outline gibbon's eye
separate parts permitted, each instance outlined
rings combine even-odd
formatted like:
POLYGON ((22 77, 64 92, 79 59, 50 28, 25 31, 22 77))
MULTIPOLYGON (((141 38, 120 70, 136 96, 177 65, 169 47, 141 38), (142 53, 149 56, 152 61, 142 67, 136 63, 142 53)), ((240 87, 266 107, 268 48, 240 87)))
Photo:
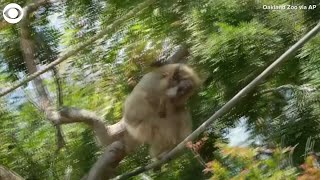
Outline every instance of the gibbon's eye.
POLYGON ((23 11, 21 7, 17 4, 13 3, 8 4, 4 9, 3 12, 3 16, 5 20, 9 23, 13 23, 11 24, 17 23, 22 19, 23 15, 23 11))

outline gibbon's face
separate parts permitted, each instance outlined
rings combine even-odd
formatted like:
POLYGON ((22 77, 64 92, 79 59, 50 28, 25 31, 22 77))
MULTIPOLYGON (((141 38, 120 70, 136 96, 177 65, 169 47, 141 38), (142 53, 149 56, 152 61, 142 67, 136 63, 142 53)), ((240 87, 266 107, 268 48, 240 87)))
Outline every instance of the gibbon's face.
POLYGON ((200 85, 200 80, 197 74, 189 67, 185 65, 184 65, 179 68, 177 74, 176 72, 175 79, 176 77, 178 82, 177 97, 185 96, 184 95, 188 96, 192 95, 193 91, 199 87, 200 85))

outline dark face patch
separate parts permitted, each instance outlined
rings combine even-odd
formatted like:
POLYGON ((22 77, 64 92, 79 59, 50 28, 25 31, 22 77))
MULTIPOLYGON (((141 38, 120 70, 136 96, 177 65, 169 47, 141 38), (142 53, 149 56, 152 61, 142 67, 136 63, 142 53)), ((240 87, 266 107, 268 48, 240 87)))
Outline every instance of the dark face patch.
POLYGON ((178 85, 177 96, 179 97, 183 96, 187 94, 191 91, 192 91, 193 86, 193 82, 191 80, 185 79, 187 80, 181 80, 178 85))
POLYGON ((180 65, 178 65, 175 70, 172 78, 173 79, 179 82, 180 78, 181 78, 180 75, 181 68, 180 65))

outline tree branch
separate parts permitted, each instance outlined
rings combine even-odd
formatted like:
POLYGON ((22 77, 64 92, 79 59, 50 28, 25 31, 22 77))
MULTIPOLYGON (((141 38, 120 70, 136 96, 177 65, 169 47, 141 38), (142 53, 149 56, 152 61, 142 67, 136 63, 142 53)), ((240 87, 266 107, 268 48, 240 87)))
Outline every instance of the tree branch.
POLYGON ((115 124, 108 126, 104 125, 104 120, 98 116, 93 112, 86 110, 81 109, 64 107, 60 112, 61 116, 61 124, 77 123, 82 122, 90 126, 94 131, 96 136, 99 140, 101 144, 105 146, 110 145, 106 149, 104 153, 93 166, 88 174, 83 177, 82 180, 95 180, 103 178, 109 179, 114 173, 115 168, 121 160, 125 157, 126 153, 125 144, 123 143, 124 137, 126 131, 125 126, 122 120, 115 124))
POLYGON ((13 171, 6 168, 0 165, 0 179, 3 180, 1 179, 6 180, 23 180, 23 178, 15 172, 13 172, 13 171))
POLYGON ((161 159, 160 160, 143 167, 140 167, 133 171, 116 177, 115 179, 128 179, 128 178, 139 174, 145 171, 152 169, 161 165, 169 161, 180 151, 185 148, 186 143, 193 140, 201 134, 210 125, 217 119, 223 116, 227 112, 233 108, 242 98, 252 90, 259 84, 277 68, 286 60, 291 56, 301 47, 312 38, 320 31, 320 23, 319 23, 311 30, 296 43, 291 47, 276 60, 269 66, 265 70, 246 86, 241 90, 230 100, 214 114, 179 144, 161 159))
MULTIPOLYGON (((54 75, 55 85, 56 83, 57 101, 57 107, 58 109, 62 108, 63 104, 63 93, 62 88, 61 79, 59 75, 58 69, 55 67, 52 68, 52 70, 54 75)), ((62 129, 61 128, 60 124, 58 124, 57 126, 56 124, 57 136, 57 147, 58 147, 57 151, 58 151, 65 146, 66 143, 64 138, 62 129)))
POLYGON ((105 29, 102 30, 91 38, 84 42, 84 43, 80 44, 73 49, 68 51, 64 53, 58 58, 49 64, 41 70, 35 72, 24 79, 20 81, 15 82, 11 87, 7 88, 1 92, 0 93, 0 97, 1 97, 11 92, 26 83, 32 80, 51 69, 53 67, 59 64, 77 53, 93 43, 94 42, 99 39, 106 35, 108 33, 112 34, 111 33, 115 31, 121 24, 122 23, 127 20, 142 12, 142 10, 146 8, 156 0, 147 0, 137 6, 125 15, 116 20, 110 25, 105 29))
POLYGON ((90 170, 89 174, 87 175, 83 178, 81 179, 91 180, 110 179, 114 174, 114 170, 118 165, 121 160, 125 157, 125 145, 122 143, 124 142, 116 141, 111 144, 111 145, 107 147, 104 153, 93 166, 90 170))
MULTIPOLYGON (((24 60, 29 74, 33 74, 33 73, 37 72, 37 69, 35 53, 35 46, 34 41, 31 35, 32 33, 30 29, 29 14, 36 10, 41 6, 46 4, 50 1, 44 0, 45 1, 40 1, 36 3, 32 3, 23 8, 25 16, 20 23, 21 30, 20 31, 20 44, 24 60)), ((57 142, 58 150, 62 148, 65 144, 65 139, 64 141, 62 130, 59 124, 60 116, 50 99, 42 80, 41 77, 36 77, 33 82, 33 84, 40 98, 40 103, 39 107, 45 114, 49 121, 50 121, 55 125, 57 132, 57 142)))
POLYGON ((60 121, 61 124, 78 123, 80 122, 84 123, 88 125, 94 130, 95 134, 102 145, 106 146, 115 141, 120 140, 121 140, 123 136, 125 131, 126 131, 125 126, 122 120, 112 125, 106 126, 103 119, 98 116, 93 112, 87 110, 75 108, 65 107, 60 111, 61 116, 61 120, 60 121))
POLYGON ((58 110, 60 108, 62 108, 63 104, 63 94, 62 85, 61 78, 59 74, 58 69, 55 67, 52 68, 52 70, 54 75, 55 85, 56 83, 56 88, 57 106, 58 110))

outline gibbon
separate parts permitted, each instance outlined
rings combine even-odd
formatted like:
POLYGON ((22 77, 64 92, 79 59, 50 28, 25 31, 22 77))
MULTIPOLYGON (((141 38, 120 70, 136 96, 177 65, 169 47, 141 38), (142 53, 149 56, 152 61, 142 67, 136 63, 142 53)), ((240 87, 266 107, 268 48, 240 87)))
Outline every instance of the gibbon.
POLYGON ((191 67, 184 64, 167 64, 152 71, 143 76, 143 77, 135 87, 131 93, 126 99, 124 107, 124 114, 123 116, 128 135, 134 140, 140 144, 148 144, 150 147, 150 153, 151 157, 158 159, 165 153, 170 150, 187 136, 192 130, 192 125, 190 112, 186 107, 186 103, 189 98, 200 85, 200 80, 198 76, 191 67))

